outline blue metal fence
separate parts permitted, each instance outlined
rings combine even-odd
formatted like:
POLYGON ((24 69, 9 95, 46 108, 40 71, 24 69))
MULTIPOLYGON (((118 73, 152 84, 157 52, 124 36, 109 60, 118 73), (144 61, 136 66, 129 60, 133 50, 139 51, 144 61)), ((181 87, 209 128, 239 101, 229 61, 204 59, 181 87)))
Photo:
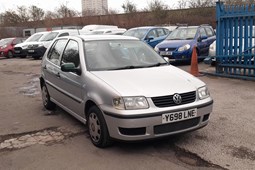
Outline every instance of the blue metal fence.
POLYGON ((217 19, 216 40, 216 74, 220 76, 224 76, 229 77, 246 79, 255 80, 255 64, 254 60, 255 48, 254 49, 255 43, 255 4, 250 5, 226 6, 220 1, 216 3, 216 15, 217 19))

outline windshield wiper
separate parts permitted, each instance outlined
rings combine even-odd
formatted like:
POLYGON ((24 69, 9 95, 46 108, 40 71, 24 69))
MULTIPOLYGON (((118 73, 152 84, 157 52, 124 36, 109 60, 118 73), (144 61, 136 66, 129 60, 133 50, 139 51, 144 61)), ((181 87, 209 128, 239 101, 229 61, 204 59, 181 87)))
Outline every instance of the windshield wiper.
POLYGON ((126 66, 117 68, 109 69, 110 70, 120 70, 131 69, 140 68, 144 68, 144 66, 137 66, 129 65, 131 66, 126 66))
POLYGON ((158 67, 164 65, 168 65, 168 63, 158 63, 154 64, 146 66, 147 67, 158 67))

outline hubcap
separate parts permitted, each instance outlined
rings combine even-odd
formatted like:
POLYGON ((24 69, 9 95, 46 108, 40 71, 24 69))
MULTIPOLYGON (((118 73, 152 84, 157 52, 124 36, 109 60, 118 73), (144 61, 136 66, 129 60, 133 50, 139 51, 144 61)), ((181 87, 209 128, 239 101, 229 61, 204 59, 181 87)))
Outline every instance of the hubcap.
POLYGON ((101 129, 99 120, 96 114, 95 113, 91 113, 89 116, 89 129, 90 135, 92 139, 94 142, 98 142, 100 140, 101 134, 101 129))

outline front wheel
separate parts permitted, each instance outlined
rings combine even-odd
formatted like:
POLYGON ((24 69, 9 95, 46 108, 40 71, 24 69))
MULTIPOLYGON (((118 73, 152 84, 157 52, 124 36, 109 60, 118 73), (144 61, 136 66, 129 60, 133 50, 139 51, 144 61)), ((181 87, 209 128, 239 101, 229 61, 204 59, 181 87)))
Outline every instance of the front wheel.
POLYGON ((92 142, 96 147, 103 148, 108 146, 112 143, 111 142, 108 131, 107 125, 103 116, 102 113, 98 107, 94 106, 90 108, 88 112, 88 126, 90 138, 92 142))
POLYGON ((42 95, 42 99, 44 107, 49 110, 53 110, 55 107, 56 106, 55 103, 54 103, 50 100, 50 96, 46 86, 47 85, 43 84, 41 89, 42 95))
POLYGON ((13 58, 13 52, 12 51, 8 51, 7 56, 7 58, 13 58))

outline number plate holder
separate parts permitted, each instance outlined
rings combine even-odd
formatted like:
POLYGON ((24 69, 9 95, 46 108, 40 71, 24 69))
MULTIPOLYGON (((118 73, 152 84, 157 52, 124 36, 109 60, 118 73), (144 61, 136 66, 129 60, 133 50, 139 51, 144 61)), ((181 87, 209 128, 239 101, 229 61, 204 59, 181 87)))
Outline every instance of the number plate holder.
POLYGON ((175 122, 189 119, 196 117, 197 117, 197 108, 193 108, 195 109, 192 109, 181 111, 170 113, 162 114, 162 124, 175 122))

